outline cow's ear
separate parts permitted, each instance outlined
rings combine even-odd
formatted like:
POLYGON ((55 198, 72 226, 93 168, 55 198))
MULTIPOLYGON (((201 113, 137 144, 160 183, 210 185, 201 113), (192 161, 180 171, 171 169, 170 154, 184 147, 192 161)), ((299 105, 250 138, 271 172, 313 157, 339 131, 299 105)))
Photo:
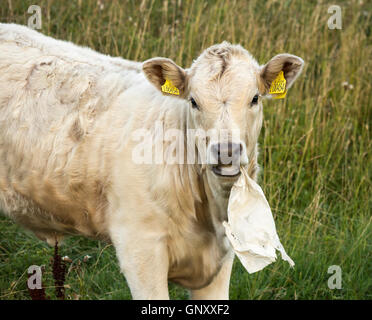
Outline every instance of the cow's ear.
POLYGON ((165 95, 173 95, 181 97, 185 97, 187 94, 187 76, 186 71, 170 59, 166 58, 152 58, 144 62, 142 66, 144 73, 149 81, 165 95), (169 90, 162 88, 165 84, 168 79, 167 86, 169 90))
POLYGON ((268 93, 272 82, 279 75, 280 71, 283 71, 284 77, 286 80, 286 89, 290 88, 293 83, 300 74, 303 68, 304 62, 300 57, 293 55, 285 53, 286 54, 279 54, 274 57, 267 63, 262 67, 260 74, 261 89, 261 93, 266 94, 268 93))

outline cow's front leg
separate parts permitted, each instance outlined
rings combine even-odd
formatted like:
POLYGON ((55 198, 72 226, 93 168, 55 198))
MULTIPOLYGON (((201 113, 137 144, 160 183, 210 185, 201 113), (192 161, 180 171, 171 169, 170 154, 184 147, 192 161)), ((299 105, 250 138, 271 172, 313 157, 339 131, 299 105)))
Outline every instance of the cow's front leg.
POLYGON ((209 285, 201 289, 195 290, 191 290, 191 298, 194 300, 229 300, 229 288, 231 272, 233 262, 234 258, 234 253, 230 252, 226 258, 219 272, 212 281, 209 285))
POLYGON ((167 247, 164 238, 160 237, 155 234, 148 235, 140 228, 125 228, 115 227, 111 232, 111 237, 120 265, 121 270, 124 274, 129 286, 133 299, 169 299, 168 286, 168 260, 167 247))

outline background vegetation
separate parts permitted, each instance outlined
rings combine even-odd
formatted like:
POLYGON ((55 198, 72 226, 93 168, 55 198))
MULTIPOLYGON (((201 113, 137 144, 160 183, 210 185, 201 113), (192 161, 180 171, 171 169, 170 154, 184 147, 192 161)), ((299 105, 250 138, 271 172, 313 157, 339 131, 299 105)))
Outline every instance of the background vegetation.
MULTIPOLYGON (((104 53, 135 60, 143 60, 157 55, 171 58, 184 67, 188 67, 204 48, 224 40, 243 45, 263 64, 275 54, 287 52, 301 56, 306 62, 305 70, 285 99, 264 102, 265 123, 260 138, 260 163, 262 167, 260 181, 275 216, 278 233, 287 251, 296 263, 294 270, 280 260, 260 272, 250 275, 245 271, 237 259, 234 264, 230 295, 231 299, 372 299, 371 190, 371 53, 371 3, 367 1, 310 1, 274 0, 228 1, 224 0, 198 1, 175 0, 165 1, 146 0, 140 1, 71 1, 1 0, 0 21, 27 24, 29 4, 39 4, 42 9, 42 33, 89 47, 104 53), (327 287, 328 269, 332 264, 342 267, 342 290, 332 290, 327 287), (327 10, 333 3, 342 7, 342 30, 329 30, 326 24, 331 15, 327 10)), ((66 279, 66 296, 70 299, 130 299, 130 293, 124 278, 120 273, 113 246, 73 236, 67 240, 60 253, 72 259, 66 279), (88 254, 93 258, 83 263, 83 257, 88 254)), ((28 267, 33 264, 45 266, 44 282, 47 294, 54 298, 50 260, 54 250, 2 216, 0 221, 0 299, 30 299, 26 285, 28 267)), ((178 286, 170 284, 172 298, 183 299, 188 297, 187 292, 178 286)))

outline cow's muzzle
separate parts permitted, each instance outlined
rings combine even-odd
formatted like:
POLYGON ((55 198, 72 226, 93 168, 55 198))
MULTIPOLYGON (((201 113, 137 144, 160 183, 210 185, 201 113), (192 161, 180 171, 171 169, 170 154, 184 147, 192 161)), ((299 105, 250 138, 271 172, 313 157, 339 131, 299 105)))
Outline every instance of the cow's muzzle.
POLYGON ((211 144, 209 153, 210 157, 209 163, 211 166, 212 170, 217 176, 228 177, 236 177, 240 175, 240 169, 242 156, 245 151, 244 147, 242 143, 235 143, 230 142, 226 143, 217 143, 211 144))

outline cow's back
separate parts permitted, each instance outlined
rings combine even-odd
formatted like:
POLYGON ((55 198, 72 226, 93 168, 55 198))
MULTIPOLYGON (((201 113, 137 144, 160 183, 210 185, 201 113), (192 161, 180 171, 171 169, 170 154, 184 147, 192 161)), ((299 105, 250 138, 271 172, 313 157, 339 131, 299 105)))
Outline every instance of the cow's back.
POLYGON ((104 213, 107 205, 106 192, 109 182, 108 159, 99 151, 105 143, 105 136, 100 137, 98 125, 107 114, 119 95, 130 86, 131 77, 140 71, 140 65, 121 59, 104 56, 89 49, 78 47, 70 43, 54 40, 21 26, 0 24, 0 206, 3 211, 17 221, 36 232, 42 238, 49 238, 55 234, 76 232, 91 236, 105 238, 104 213))

